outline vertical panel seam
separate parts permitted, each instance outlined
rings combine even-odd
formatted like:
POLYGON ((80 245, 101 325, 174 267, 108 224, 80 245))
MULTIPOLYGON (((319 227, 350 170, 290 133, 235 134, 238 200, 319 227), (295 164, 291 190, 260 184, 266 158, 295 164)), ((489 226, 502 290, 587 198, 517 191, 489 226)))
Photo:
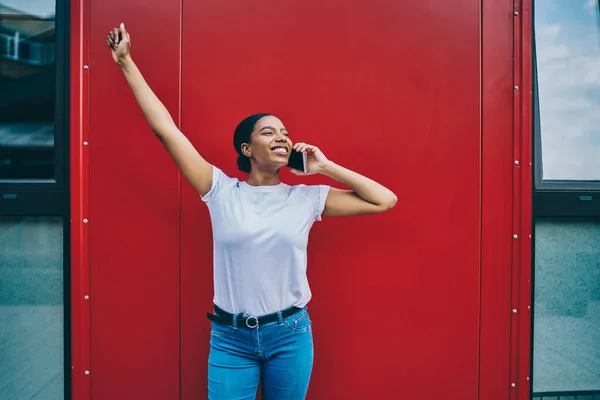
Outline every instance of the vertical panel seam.
MULTIPOLYGON (((82 64, 86 64, 90 66, 91 58, 90 44, 91 36, 91 0, 83 0, 81 7, 81 41, 82 49, 81 54, 82 64)), ((86 226, 82 226, 82 253, 83 259, 82 268, 86 272, 81 275, 83 281, 82 287, 91 297, 91 228, 88 223, 86 226)), ((82 183, 81 187, 82 193, 82 216, 87 216, 90 220, 91 199, 90 190, 91 186, 90 171, 91 150, 88 147, 87 156, 87 161, 83 153, 81 157, 82 165, 81 169, 82 183)), ((82 134, 90 142, 91 125, 90 122, 90 71, 88 68, 87 73, 82 74, 82 96, 83 106, 82 110, 85 121, 82 134)), ((87 316, 84 315, 84 327, 86 327, 87 347, 87 365, 83 366, 85 370, 92 372, 92 320, 91 316, 92 312, 91 301, 84 303, 84 311, 87 311, 87 316)), ((92 376, 86 374, 84 378, 87 385, 87 391, 90 400, 92 396, 92 376)), ((80 64, 79 69, 84 67, 80 64)), ((81 142, 77 145, 81 146, 81 142)))
MULTIPOLYGON (((179 169, 177 174, 178 178, 179 209, 178 234, 177 234, 179 245, 178 259, 179 299, 179 395, 181 400, 183 397, 183 331, 182 327, 183 299, 182 274, 183 264, 183 244, 182 239, 183 217, 183 200, 181 172, 179 169)), ((183 92, 182 79, 183 33, 183 0, 179 1, 180 16, 179 25, 180 29, 179 34, 179 75, 178 79, 179 121, 179 127, 183 132, 182 119, 182 96, 183 92)))
POLYGON ((480 164, 479 173, 479 277, 478 328, 477 363, 477 399, 480 399, 481 383, 481 365, 482 319, 482 288, 483 266, 483 0, 479 0, 479 54, 479 107, 479 147, 480 164))

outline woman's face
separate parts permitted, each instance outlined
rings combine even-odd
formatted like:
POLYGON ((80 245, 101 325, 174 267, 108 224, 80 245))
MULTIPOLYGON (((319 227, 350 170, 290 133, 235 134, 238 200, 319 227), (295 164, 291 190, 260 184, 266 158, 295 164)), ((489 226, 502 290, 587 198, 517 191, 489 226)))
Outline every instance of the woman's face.
POLYGON ((288 132, 281 121, 276 116, 267 116, 258 120, 251 135, 251 143, 245 145, 245 153, 260 167, 265 168, 278 168, 287 165, 292 148, 293 143, 289 140, 288 132))

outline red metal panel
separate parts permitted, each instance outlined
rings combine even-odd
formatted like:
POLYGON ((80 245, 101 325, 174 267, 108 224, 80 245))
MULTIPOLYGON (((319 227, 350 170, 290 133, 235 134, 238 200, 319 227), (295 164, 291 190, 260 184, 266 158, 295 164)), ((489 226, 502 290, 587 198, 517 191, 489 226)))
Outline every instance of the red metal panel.
POLYGON ((89 210, 88 147, 83 146, 83 142, 89 140, 88 111, 88 82, 87 71, 82 68, 88 61, 89 19, 89 4, 87 0, 71 0, 70 21, 71 26, 70 47, 70 193, 71 220, 70 224, 71 246, 70 268, 71 282, 71 372, 72 398, 78 400, 91 399, 90 376, 84 373, 90 369, 90 312, 89 301, 84 298, 89 292, 89 228, 83 221, 89 210))
POLYGON ((531 100, 531 32, 526 31, 531 29, 531 7, 522 8, 522 0, 514 0, 513 5, 515 11, 513 21, 514 83, 513 122, 514 158, 520 162, 514 169, 513 192, 513 223, 515 235, 513 242, 512 288, 511 295, 512 310, 511 329, 511 363, 510 380, 511 384, 510 399, 529 399, 529 392, 528 372, 530 340, 529 333, 530 315, 529 303, 531 267, 531 219, 532 215, 531 202, 532 191, 531 180, 531 117, 532 113, 531 100), (523 366, 528 371, 522 371, 523 366))
POLYGON ((521 171, 521 197, 520 202, 521 212, 520 229, 522 233, 520 267, 520 284, 518 289, 520 294, 519 310, 521 310, 519 320, 519 342, 517 370, 517 398, 521 400, 529 400, 531 391, 530 378, 531 352, 531 325, 532 321, 531 306, 532 285, 531 281, 532 271, 532 175, 532 144, 533 140, 532 119, 533 112, 532 105, 532 0, 521 0, 521 8, 520 12, 521 22, 521 37, 520 44, 521 60, 519 74, 521 89, 520 130, 521 157, 523 161, 521 171))
POLYGON ((177 167, 146 124, 120 70, 115 64, 105 43, 107 32, 123 21, 131 32, 133 57, 151 86, 175 118, 179 117, 180 25, 180 2, 155 0, 92 0, 91 4, 90 59, 89 67, 90 81, 89 102, 90 106, 90 210, 89 217, 90 239, 92 354, 92 399, 180 399, 180 333, 179 329, 180 285, 179 255, 180 183, 177 167))
MULTIPOLYGON (((292 139, 317 143, 332 160, 386 183, 400 196, 398 206, 386 215, 330 220, 317 224, 311 236, 309 271, 314 297, 310 307, 314 323, 316 362, 309 395, 310 399, 421 398, 448 398, 448 394, 464 400, 477 399, 480 244, 480 84, 479 1, 450 2, 443 0, 425 2, 313 0, 292 3, 269 0, 224 2, 211 0, 186 3, 183 19, 182 115, 183 129, 204 156, 231 175, 237 175, 231 137, 237 122, 247 114, 266 111, 279 115, 290 130, 292 139)), ((186 182, 182 190, 182 399, 206 398, 206 361, 208 349, 209 322, 203 316, 211 307, 212 281, 212 243, 207 210, 186 182)), ((286 182, 329 182, 319 177, 303 180, 284 173, 286 182)))
MULTIPOLYGON (((517 400, 517 392, 516 385, 517 379, 519 324, 518 308, 520 300, 519 286, 520 282, 520 268, 522 233, 520 229, 521 215, 521 170, 520 165, 514 165, 513 172, 513 212, 512 219, 514 236, 513 241, 511 277, 511 335, 510 358, 510 381, 511 389, 509 393, 509 400, 517 400)), ((520 51, 520 18, 513 18, 513 58, 514 62, 513 79, 513 158, 520 162, 521 152, 521 129, 520 112, 521 102, 520 69, 521 56, 520 51)), ((513 0, 513 8, 518 11, 519 5, 519 0, 513 0)))
POLYGON ((483 400, 507 399, 509 395, 511 300, 512 231, 513 193, 513 171, 516 167, 513 158, 512 120, 513 94, 512 29, 514 16, 511 1, 482 0, 482 7, 482 172, 483 176, 482 197, 482 209, 481 298, 480 367, 480 379, 479 398, 483 400))

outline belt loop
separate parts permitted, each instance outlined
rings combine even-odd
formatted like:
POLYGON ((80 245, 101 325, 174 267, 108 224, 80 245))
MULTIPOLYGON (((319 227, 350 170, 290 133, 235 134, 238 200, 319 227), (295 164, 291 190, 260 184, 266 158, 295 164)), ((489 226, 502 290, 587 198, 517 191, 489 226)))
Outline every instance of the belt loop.
POLYGON ((278 322, 280 326, 283 325, 283 320, 282 313, 281 311, 277 311, 278 321, 278 322))
POLYGON ((236 328, 237 328, 237 322, 238 314, 234 314, 232 315, 233 323, 233 327, 236 328))

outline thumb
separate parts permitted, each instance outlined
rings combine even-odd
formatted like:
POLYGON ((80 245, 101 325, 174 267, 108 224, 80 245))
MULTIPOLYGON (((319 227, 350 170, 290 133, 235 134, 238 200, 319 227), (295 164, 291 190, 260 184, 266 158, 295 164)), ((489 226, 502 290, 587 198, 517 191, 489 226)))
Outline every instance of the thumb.
POLYGON ((123 38, 127 37, 128 38, 129 36, 125 28, 125 27, 124 23, 121 23, 120 26, 120 31, 122 32, 123 38))
POLYGON ((306 176, 309 175, 301 171, 295 169, 291 169, 292 174, 299 176, 306 176))

